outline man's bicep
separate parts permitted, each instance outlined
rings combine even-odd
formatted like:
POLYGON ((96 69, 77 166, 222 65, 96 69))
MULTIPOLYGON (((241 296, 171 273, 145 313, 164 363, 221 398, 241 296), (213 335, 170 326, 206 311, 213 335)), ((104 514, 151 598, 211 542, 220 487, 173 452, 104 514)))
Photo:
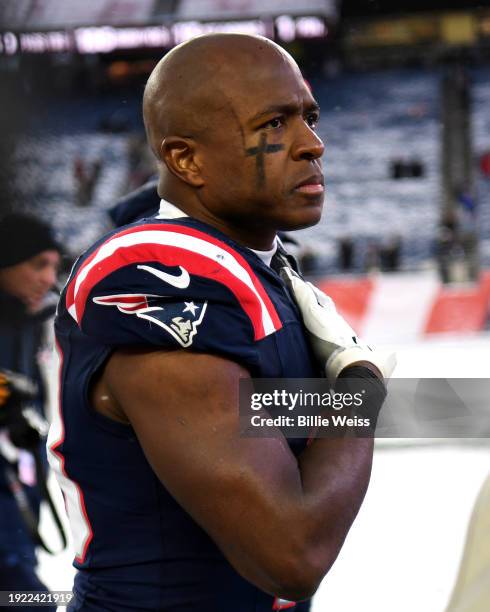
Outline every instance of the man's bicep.
POLYGON ((240 437, 238 412, 239 380, 250 375, 236 363, 215 356, 178 351, 170 352, 155 351, 142 353, 115 353, 109 362, 105 375, 108 385, 134 428, 150 464, 164 485, 189 514, 207 531, 233 563, 247 574, 249 562, 252 567, 258 559, 247 559, 248 555, 260 557, 260 542, 253 540, 267 537, 272 543, 282 535, 274 533, 274 517, 281 499, 281 511, 287 511, 288 499, 297 498, 301 485, 296 462, 284 439, 257 439, 240 437))

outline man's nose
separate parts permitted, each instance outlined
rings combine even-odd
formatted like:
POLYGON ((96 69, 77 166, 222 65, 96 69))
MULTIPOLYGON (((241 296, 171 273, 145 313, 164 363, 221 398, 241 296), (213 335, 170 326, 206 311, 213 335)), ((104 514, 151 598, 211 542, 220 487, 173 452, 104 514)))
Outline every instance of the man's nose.
POLYGON ((315 131, 305 123, 303 123, 303 128, 298 134, 293 149, 292 154, 294 161, 307 160, 312 160, 320 158, 323 154, 325 149, 324 143, 315 131))

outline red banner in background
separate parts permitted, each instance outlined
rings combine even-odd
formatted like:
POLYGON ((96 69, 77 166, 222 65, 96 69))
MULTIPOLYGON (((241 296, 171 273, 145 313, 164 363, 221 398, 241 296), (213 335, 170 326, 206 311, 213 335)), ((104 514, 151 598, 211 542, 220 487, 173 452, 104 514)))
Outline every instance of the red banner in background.
POLYGON ((338 310, 356 331, 361 327, 369 304, 370 298, 375 286, 375 280, 371 278, 356 278, 358 279, 327 280, 319 281, 317 284, 319 288, 332 298, 335 303, 338 310))
POLYGON ((483 330, 489 313, 490 289, 490 272, 484 272, 479 284, 473 287, 461 288, 442 287, 433 306, 424 331, 427 334, 447 332, 473 332, 483 330))
MULTIPOLYGON (((379 329, 386 328, 399 329, 401 337, 406 330, 408 322, 412 321, 416 315, 420 322, 418 329, 413 329, 413 339, 436 333, 464 333, 484 331, 490 312, 490 271, 484 271, 477 285, 443 285, 434 273, 420 274, 403 274, 397 275, 398 282, 392 284, 392 291, 397 291, 396 295, 388 295, 390 284, 383 281, 383 276, 335 279, 323 279, 316 281, 317 286, 333 299, 339 312, 343 315, 352 327, 362 335, 369 311, 369 328, 374 329, 373 320, 379 317, 379 329), (418 314, 412 311, 413 304, 404 298, 403 286, 406 280, 407 292, 417 292, 417 282, 420 282, 418 314), (375 305, 383 297, 383 311, 377 313, 375 305), (433 283, 433 291, 427 291, 427 282, 433 283), (403 305, 407 301, 406 313, 403 310, 403 305), (396 309, 389 307, 396 304, 396 309)), ((398 339, 393 337, 394 343, 398 339)))

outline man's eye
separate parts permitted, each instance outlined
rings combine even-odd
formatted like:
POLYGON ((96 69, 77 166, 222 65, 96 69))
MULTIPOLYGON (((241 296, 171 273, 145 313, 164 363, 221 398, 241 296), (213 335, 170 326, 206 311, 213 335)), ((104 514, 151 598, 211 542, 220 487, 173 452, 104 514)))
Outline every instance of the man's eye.
POLYGON ((282 117, 275 117, 266 123, 265 123, 263 127, 275 129, 277 129, 283 126, 284 124, 284 118, 282 117))
POLYGON ((309 126, 314 130, 317 126, 319 121, 319 117, 318 113, 314 112, 315 113, 308 113, 306 116, 306 121, 309 126))

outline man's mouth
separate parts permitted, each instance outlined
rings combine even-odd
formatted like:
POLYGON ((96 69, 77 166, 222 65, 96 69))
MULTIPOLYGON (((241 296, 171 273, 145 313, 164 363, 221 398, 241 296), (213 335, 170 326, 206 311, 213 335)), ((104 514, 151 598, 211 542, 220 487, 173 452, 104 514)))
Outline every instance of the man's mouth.
POLYGON ((299 183, 295 186, 294 191, 298 191, 302 193, 316 195, 324 193, 324 179, 322 175, 314 175, 305 179, 299 183))
POLYGON ((45 293, 46 292, 37 292, 39 293, 34 293, 29 296, 29 301, 36 303, 41 302, 44 297, 45 293))

